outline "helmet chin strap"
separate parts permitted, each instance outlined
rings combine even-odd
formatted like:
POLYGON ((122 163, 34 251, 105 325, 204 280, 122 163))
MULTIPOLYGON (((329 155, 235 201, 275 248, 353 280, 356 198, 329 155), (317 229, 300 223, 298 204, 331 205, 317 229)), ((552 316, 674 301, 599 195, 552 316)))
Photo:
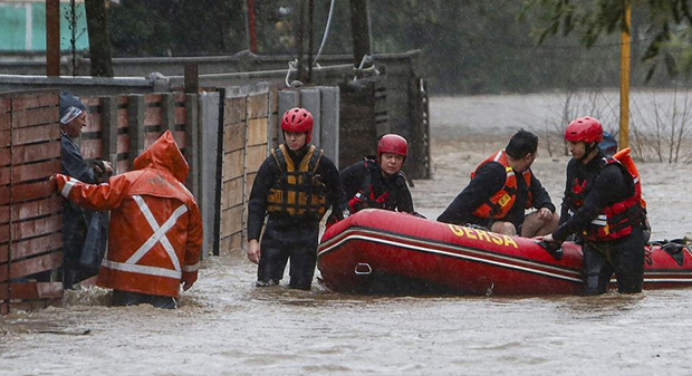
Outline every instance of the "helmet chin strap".
POLYGON ((580 159, 579 157, 578 161, 582 162, 587 158, 588 158, 593 150, 596 149, 598 144, 595 142, 591 142, 593 143, 585 143, 585 150, 584 154, 580 159))

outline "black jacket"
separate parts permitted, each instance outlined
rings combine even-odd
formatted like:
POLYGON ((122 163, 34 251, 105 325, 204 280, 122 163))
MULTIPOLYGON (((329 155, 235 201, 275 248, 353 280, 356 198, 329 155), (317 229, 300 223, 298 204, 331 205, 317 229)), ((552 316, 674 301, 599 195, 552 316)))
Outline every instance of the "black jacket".
POLYGON ((564 241, 569 235, 583 231, 591 221, 595 219, 607 205, 629 198, 633 193, 633 186, 628 184, 621 168, 614 164, 603 165, 603 154, 600 153, 585 165, 575 159, 571 159, 567 167, 567 179, 565 193, 561 210, 560 225, 553 235, 554 240, 564 241), (588 181, 586 188, 586 197, 582 206, 571 217, 568 197, 572 190, 572 185, 575 179, 588 181))
POLYGON ((364 195, 363 200, 367 202, 371 196, 376 199, 386 194, 387 199, 382 202, 368 205, 368 207, 375 207, 395 211, 411 213, 414 212, 412 198, 403 173, 392 176, 385 176, 381 173, 381 169, 373 157, 369 157, 362 161, 358 162, 341 171, 340 178, 345 190, 347 199, 352 200, 354 196, 360 192, 364 195))
MULTIPOLYGON (((472 215, 474 211, 502 188, 507 178, 507 174, 503 165, 497 162, 489 162, 480 167, 471 181, 437 219, 437 221, 462 225, 469 223, 483 224, 486 220, 472 215)), ((556 209, 547 192, 533 173, 531 173, 531 186, 527 188, 523 178, 517 178, 517 193, 516 200, 513 206, 504 218, 494 220, 512 222, 518 229, 524 220, 526 204, 528 199, 528 192, 531 191, 533 199, 532 207, 538 209, 547 208, 553 213, 556 209)))
MULTIPOLYGON (((274 184, 281 176, 281 171, 274 157, 270 155, 264 161, 260 167, 253 184, 248 205, 248 240, 257 240, 259 239, 267 212, 267 198, 270 190, 274 184)), ((322 180, 327 187, 327 201, 332 207, 332 213, 340 217, 341 213, 346 209, 346 200, 344 192, 339 179, 339 173, 333 162, 327 156, 322 156, 318 166, 316 172, 322 176, 322 180)), ((307 151, 307 145, 296 153, 289 150, 288 155, 293 161, 297 167, 307 151)), ((281 220, 289 220, 302 221, 315 219, 303 217, 287 218, 284 216, 281 220)))

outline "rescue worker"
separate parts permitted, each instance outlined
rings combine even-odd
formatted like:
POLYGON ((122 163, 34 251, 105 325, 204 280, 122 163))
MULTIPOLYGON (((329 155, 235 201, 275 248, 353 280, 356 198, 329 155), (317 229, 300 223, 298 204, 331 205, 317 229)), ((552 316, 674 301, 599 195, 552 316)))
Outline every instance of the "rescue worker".
POLYGON ((341 181, 344 187, 348 201, 349 210, 351 214, 365 208, 373 208, 410 213, 414 212, 412 198, 402 169, 407 156, 408 146, 406 141, 403 137, 393 134, 386 134, 379 139, 377 146, 377 156, 371 156, 344 169, 340 174, 341 181))
POLYGON ((339 178, 339 174, 333 162, 325 156, 323 150, 310 144, 313 126, 313 116, 305 109, 296 107, 286 111, 282 117, 281 126, 285 142, 273 150, 261 165, 254 182, 249 200, 248 225, 248 244, 247 255, 249 260, 259 264, 256 287, 278 285, 283 276, 286 265, 290 258, 290 288, 310 290, 316 264, 319 227, 319 222, 330 206, 338 220, 343 219, 346 208, 345 196, 339 178), (259 241, 264 219, 268 215, 267 224, 260 243, 259 241))
MULTIPOLYGON (((107 221, 107 214, 86 210, 66 200, 63 205, 63 228, 62 233, 63 241, 64 263, 63 281, 65 288, 72 289, 74 284, 97 274, 98 269, 94 270, 90 268, 86 269, 80 266, 80 260, 85 253, 102 255, 105 251, 107 239, 106 233, 107 221)), ((87 109, 80 99, 63 90, 60 94, 59 119, 61 131, 61 171, 63 175, 71 176, 85 183, 92 184, 97 183, 99 173, 87 165, 75 140, 79 137, 83 128, 87 126, 87 109)), ((104 174, 112 174, 113 170, 110 162, 102 161, 100 166, 106 171, 99 171, 104 174)))
POLYGON ((133 171, 111 177, 107 183, 98 185, 86 184, 73 177, 60 174, 56 176, 58 189, 65 198, 91 210, 111 210, 109 233, 108 253, 99 273, 97 285, 113 289, 113 303, 117 306, 147 303, 159 308, 175 309, 181 282, 184 290, 188 290, 197 279, 203 235, 200 212, 192 194, 183 186, 189 167, 169 130, 135 159, 133 171))
POLYGON ((523 238, 549 234, 557 228, 559 218, 548 194, 530 168, 537 156, 538 138, 535 134, 522 130, 515 134, 505 148, 495 153, 481 163, 471 175, 471 181, 438 218, 437 221, 462 225, 470 224, 486 228, 493 232, 509 235, 520 234, 523 238), (532 213, 525 215, 525 209, 536 208, 532 213))
POLYGON ((580 117, 571 122, 566 128, 564 136, 572 157, 567 166, 567 181, 559 228, 552 234, 542 239, 547 242, 562 242, 573 233, 583 242, 583 273, 586 295, 604 294, 613 272, 617 276, 618 290, 622 293, 637 293, 642 291, 644 260, 644 248, 645 242, 643 232, 645 215, 641 202, 641 187, 639 181, 619 162, 613 158, 604 156, 598 145, 603 139, 603 129, 599 121, 591 117, 580 117))

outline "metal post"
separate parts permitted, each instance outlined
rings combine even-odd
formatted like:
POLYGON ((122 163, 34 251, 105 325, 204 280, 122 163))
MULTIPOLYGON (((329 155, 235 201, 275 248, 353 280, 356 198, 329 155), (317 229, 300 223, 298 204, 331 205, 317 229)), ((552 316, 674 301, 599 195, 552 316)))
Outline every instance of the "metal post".
POLYGON ((305 76, 303 71, 304 69, 303 65, 304 43, 305 12, 305 0, 300 0, 300 14, 299 19, 298 42, 298 62, 297 66, 298 74, 298 80, 305 83, 305 76))
POLYGON ((621 149, 629 147, 629 97, 630 75, 631 45, 631 0, 626 0, 625 21, 626 30, 621 33, 620 91, 620 111, 619 148, 621 149))
POLYGON ((248 32, 250 45, 249 47, 251 52, 257 54, 257 43, 256 24, 255 9, 254 5, 255 1, 253 0, 247 0, 247 8, 248 32))
POLYGON ((60 76, 60 5, 59 0, 46 0, 46 75, 49 77, 56 77, 60 76))
POLYGON ((305 83, 309 85, 312 81, 313 65, 313 44, 314 22, 314 0, 308 0, 308 52, 307 61, 308 69, 305 83))

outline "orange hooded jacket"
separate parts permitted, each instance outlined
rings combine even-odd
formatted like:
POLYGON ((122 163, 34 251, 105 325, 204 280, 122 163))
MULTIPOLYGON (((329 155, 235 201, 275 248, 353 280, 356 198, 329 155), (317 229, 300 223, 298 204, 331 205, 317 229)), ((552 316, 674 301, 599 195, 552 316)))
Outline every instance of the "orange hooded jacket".
POLYGON ((198 207, 191 193, 184 187, 183 182, 190 170, 170 131, 166 131, 156 142, 135 159, 133 171, 111 177, 107 183, 96 185, 84 184, 73 178, 58 174, 56 178, 59 190, 66 199, 93 210, 111 210, 111 219, 109 228, 108 253, 101 266, 97 284, 103 287, 158 296, 178 297, 181 281, 189 288, 196 280, 203 238, 202 222, 198 207))

